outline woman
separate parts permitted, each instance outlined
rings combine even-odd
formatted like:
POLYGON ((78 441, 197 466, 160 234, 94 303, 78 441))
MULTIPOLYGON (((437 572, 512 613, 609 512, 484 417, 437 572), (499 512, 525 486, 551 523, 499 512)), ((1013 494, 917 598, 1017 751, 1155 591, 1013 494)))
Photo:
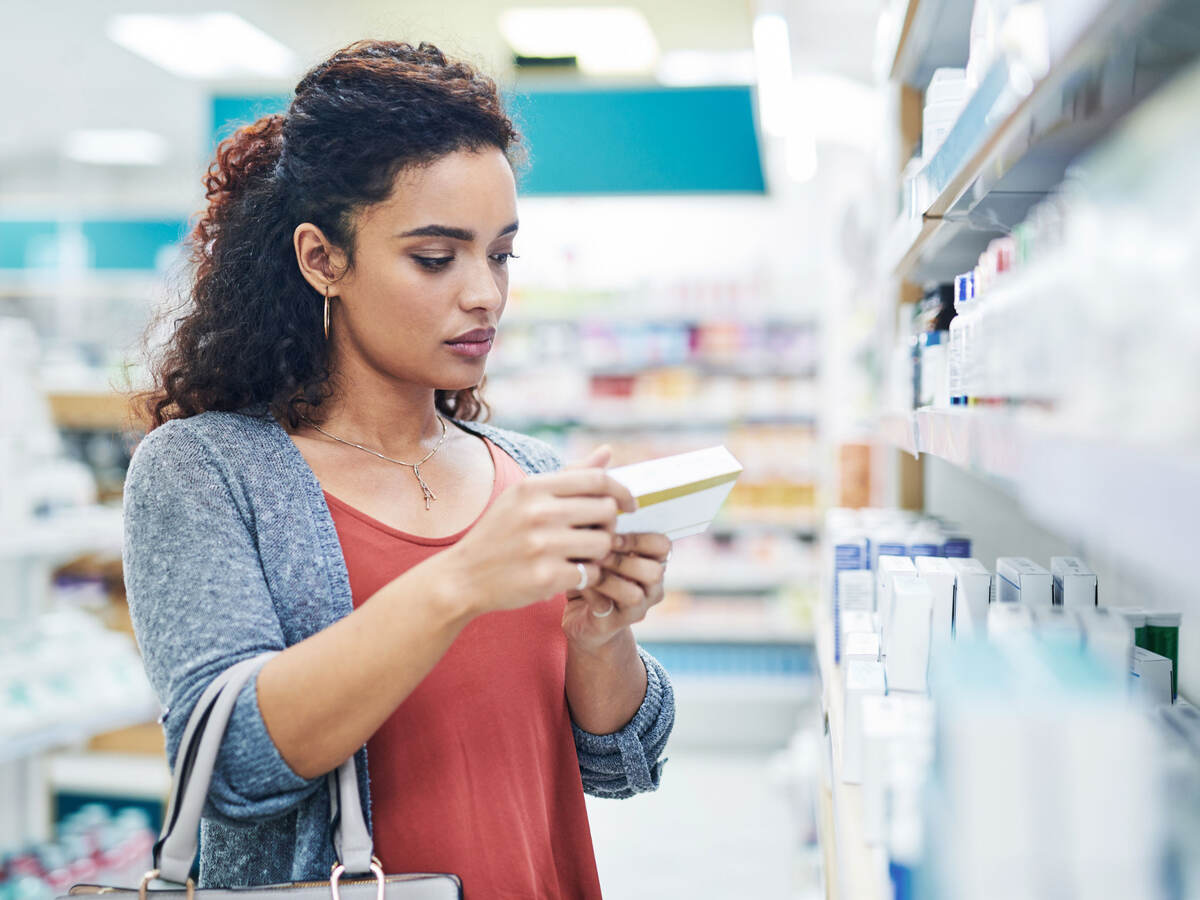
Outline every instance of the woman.
POLYGON ((339 52, 303 77, 287 115, 264 117, 221 144, 206 180, 208 205, 195 227, 192 302, 156 368, 157 388, 147 400, 154 427, 136 451, 126 483, 126 581, 133 620, 152 682, 164 704, 168 754, 174 759, 184 724, 206 684, 238 660, 276 650, 239 697, 219 758, 202 831, 200 884, 234 886, 327 878, 334 856, 323 776, 356 753, 362 792, 372 813, 375 848, 388 872, 447 871, 461 875, 467 897, 599 897, 583 792, 618 798, 657 788, 673 714, 673 692, 661 666, 637 646, 629 627, 660 599, 669 541, 662 534, 614 535, 615 515, 637 506, 628 491, 605 473, 606 448, 568 470, 541 441, 477 423, 486 356, 505 304, 517 219, 512 159, 518 138, 491 81, 430 45, 362 41, 339 52))

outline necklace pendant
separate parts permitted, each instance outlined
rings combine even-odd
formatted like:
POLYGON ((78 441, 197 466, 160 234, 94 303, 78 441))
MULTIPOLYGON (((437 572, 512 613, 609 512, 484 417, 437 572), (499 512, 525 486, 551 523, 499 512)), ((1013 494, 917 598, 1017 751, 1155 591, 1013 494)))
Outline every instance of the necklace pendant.
POLYGON ((422 489, 425 502, 425 507, 428 512, 431 508, 430 505, 431 501, 438 499, 434 493, 424 481, 421 477, 419 470, 419 465, 414 466, 414 473, 422 489))

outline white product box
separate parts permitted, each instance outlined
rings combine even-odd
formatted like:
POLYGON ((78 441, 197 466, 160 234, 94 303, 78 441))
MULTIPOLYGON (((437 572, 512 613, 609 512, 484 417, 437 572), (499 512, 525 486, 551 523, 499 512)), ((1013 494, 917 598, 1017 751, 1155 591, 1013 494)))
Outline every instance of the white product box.
POLYGON ((1050 606, 1052 602, 1052 580, 1050 572, 1030 559, 1021 557, 999 557, 996 564, 997 584, 997 600, 1002 603, 1017 602, 1032 606, 1050 606))
POLYGON ((617 515, 616 533, 645 532, 661 532, 673 540, 704 532, 729 494, 743 467, 723 445, 709 448, 609 469, 608 474, 628 488, 638 501, 638 510, 617 515))
POLYGON ((1134 678, 1134 693, 1150 706, 1171 705, 1171 681, 1172 663, 1170 659, 1140 647, 1134 647, 1132 653, 1132 674, 1134 678))
POLYGON ((861 610, 844 610, 841 614, 841 634, 845 637, 858 633, 878 634, 875 622, 875 617, 872 613, 861 610))
POLYGON ((990 639, 1002 639, 1018 636, 1028 636, 1032 634, 1033 628, 1033 618, 1029 607, 1021 604, 1009 603, 992 603, 988 610, 988 618, 987 631, 990 639))
POLYGON ((866 696, 862 700, 863 764, 862 792, 864 837, 868 844, 879 844, 885 839, 885 813, 890 763, 893 756, 900 753, 923 758, 927 761, 932 754, 934 714, 932 701, 924 695, 898 693, 885 696, 866 696))
POLYGON ((878 662, 880 648, 878 635, 873 632, 865 633, 861 632, 852 634, 844 635, 844 644, 843 657, 847 662, 860 661, 878 662))
POLYGON ((834 631, 834 659, 837 664, 843 659, 846 634, 840 627, 843 615, 849 612, 861 612, 870 614, 874 607, 875 578, 872 572, 862 569, 840 571, 836 573, 837 591, 834 598, 835 622, 838 626, 834 631))
POLYGON ((891 599, 892 611, 886 640, 885 667, 888 689, 923 693, 927 690, 933 608, 933 598, 928 584, 914 575, 895 575, 891 587, 891 599))
POLYGON ((969 558, 948 560, 956 574, 954 606, 954 631, 957 638, 986 635, 988 608, 992 598, 993 580, 991 573, 979 560, 969 558))
POLYGON ((1031 610, 1036 632, 1039 638, 1049 641, 1056 641, 1073 645, 1077 650, 1084 645, 1084 635, 1080 621, 1073 610, 1067 610, 1060 607, 1039 607, 1031 610))
POLYGON ((915 564, 919 577, 929 585, 933 603, 932 634, 935 640, 950 639, 952 635, 956 571, 950 561, 944 558, 920 556, 915 559, 915 564))
POLYGON ((860 783, 862 776, 862 701, 865 696, 883 696, 886 692, 883 665, 877 662, 855 661, 847 664, 845 671, 844 709, 845 723, 842 752, 842 780, 848 783, 860 783))
POLYGON ((1081 608, 1096 607, 1098 603, 1098 590, 1096 576, 1082 560, 1074 557, 1055 557, 1051 558, 1053 605, 1071 608, 1081 608))
POLYGON ((1083 628, 1085 645, 1090 654, 1104 662, 1113 671, 1123 678, 1132 670, 1132 652, 1134 645, 1133 631, 1126 622, 1123 616, 1114 615, 1107 609, 1085 608, 1074 610, 1083 628))
POLYGON ((893 578, 898 575, 916 575, 916 569, 911 559, 906 556, 883 555, 879 557, 877 568, 877 586, 876 593, 880 635, 883 655, 887 655, 889 643, 888 633, 891 610, 891 587, 893 578))

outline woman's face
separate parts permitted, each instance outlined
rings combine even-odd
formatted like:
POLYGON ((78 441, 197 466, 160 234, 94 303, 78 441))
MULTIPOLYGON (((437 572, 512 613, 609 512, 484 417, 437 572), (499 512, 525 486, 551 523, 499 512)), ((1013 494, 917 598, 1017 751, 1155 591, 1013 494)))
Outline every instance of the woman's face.
POLYGON ((500 149, 490 148, 478 152, 458 151, 425 166, 400 171, 389 199, 365 209, 357 221, 354 267, 335 284, 336 300, 330 332, 335 362, 351 354, 372 370, 403 382, 452 391, 478 385, 508 293, 508 263, 517 229, 516 192, 512 170, 500 149))

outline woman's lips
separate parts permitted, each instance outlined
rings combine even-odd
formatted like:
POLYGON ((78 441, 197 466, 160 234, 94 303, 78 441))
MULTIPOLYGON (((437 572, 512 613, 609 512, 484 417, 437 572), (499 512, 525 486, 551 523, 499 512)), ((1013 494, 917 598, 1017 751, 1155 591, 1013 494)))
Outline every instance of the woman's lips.
POLYGON ((484 356, 490 351, 494 339, 488 338, 488 339, 476 341, 462 341, 446 342, 447 346, 455 353, 468 358, 476 358, 484 356))

